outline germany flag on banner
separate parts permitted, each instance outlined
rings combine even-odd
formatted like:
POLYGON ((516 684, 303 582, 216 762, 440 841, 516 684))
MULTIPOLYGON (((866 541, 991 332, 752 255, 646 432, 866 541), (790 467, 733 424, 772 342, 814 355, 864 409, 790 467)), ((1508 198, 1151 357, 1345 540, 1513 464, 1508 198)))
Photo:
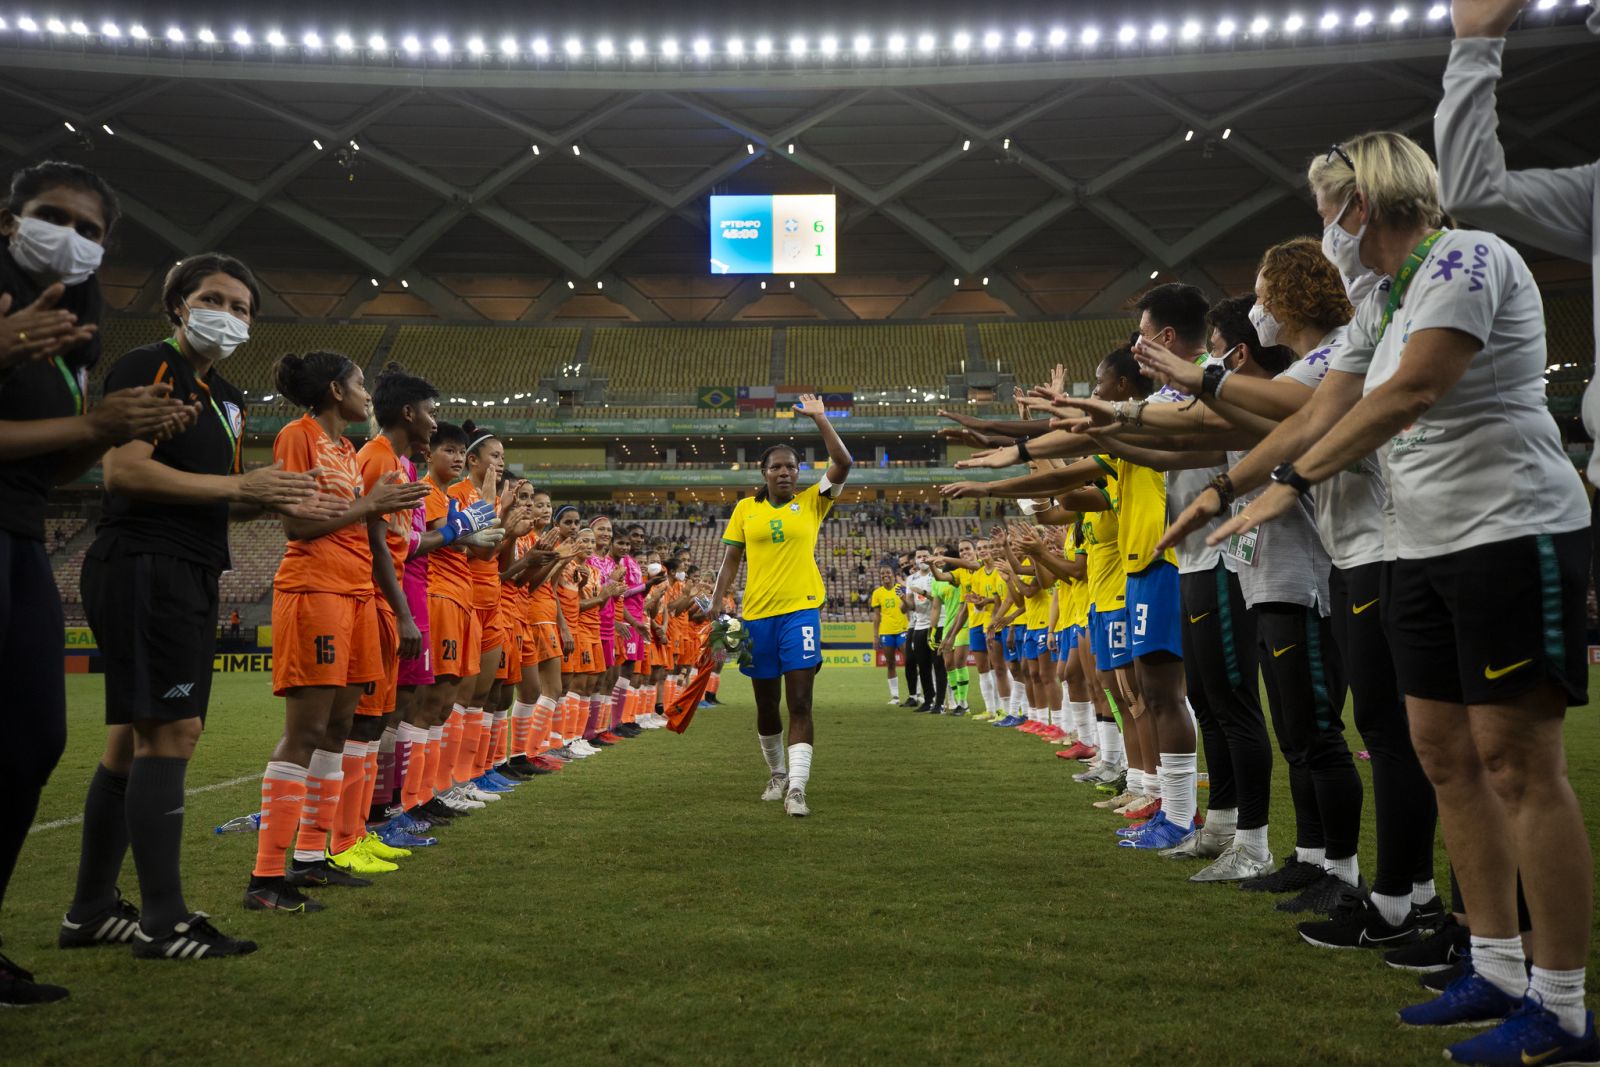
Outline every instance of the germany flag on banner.
POLYGON ((696 404, 698 408, 707 409, 734 409, 737 405, 737 392, 734 387, 726 386, 711 386, 698 388, 696 404))

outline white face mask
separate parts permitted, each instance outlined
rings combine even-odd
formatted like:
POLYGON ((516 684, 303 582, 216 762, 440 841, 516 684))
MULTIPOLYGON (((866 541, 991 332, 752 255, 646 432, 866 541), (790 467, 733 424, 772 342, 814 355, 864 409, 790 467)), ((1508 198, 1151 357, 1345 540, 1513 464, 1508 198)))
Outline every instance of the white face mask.
POLYGON ((661 573, 663 569, 662 565, 657 562, 652 562, 647 565, 646 569, 646 573, 652 577, 661 573))
POLYGON ((78 234, 74 229, 30 217, 19 218, 18 227, 10 242, 10 251, 19 266, 30 273, 59 279, 66 285, 77 285, 88 279, 101 265, 104 250, 101 245, 78 234))
POLYGON ((1363 274, 1354 278, 1344 277, 1343 280, 1348 298, 1353 305, 1358 307, 1375 291, 1380 287, 1384 280, 1376 271, 1368 270, 1363 274))
POLYGON ((220 359, 226 359, 241 345, 249 340, 249 325, 227 312, 209 308, 191 308, 188 319, 184 326, 186 338, 198 353, 220 359))
POLYGON ((686 579, 686 571, 676 571, 674 574, 675 580, 682 581, 686 579))
POLYGON ((1345 280, 1347 291, 1355 280, 1370 272, 1360 259, 1360 244, 1369 225, 1363 224, 1360 230, 1353 234, 1343 228, 1339 221, 1348 210, 1353 199, 1353 194, 1344 203, 1332 221, 1326 226, 1322 236, 1321 245, 1325 257, 1337 267, 1345 280))
POLYGON ((1282 324, 1266 310, 1262 304, 1258 302, 1249 309, 1248 316, 1249 320, 1256 331, 1260 342, 1265 347, 1270 347, 1278 345, 1282 324))

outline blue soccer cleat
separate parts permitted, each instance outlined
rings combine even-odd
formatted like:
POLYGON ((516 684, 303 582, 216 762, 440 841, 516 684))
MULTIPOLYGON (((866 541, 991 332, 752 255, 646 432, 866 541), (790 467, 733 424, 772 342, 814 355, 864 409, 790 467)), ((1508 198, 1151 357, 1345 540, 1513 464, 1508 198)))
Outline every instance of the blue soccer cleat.
POLYGON ((1537 998, 1530 995, 1512 1015, 1493 1029, 1449 1047, 1444 1056, 1453 1062, 1490 1067, 1510 1067, 1584 1065, 1600 1063, 1600 1040, 1596 1036, 1593 1013, 1585 1013, 1585 1034, 1574 1036, 1561 1027, 1555 1015, 1544 1008, 1537 998))
POLYGON ((522 783, 503 774, 497 769, 490 769, 484 776, 508 789, 513 789, 522 783))
POLYGON ((437 838, 430 836, 419 836, 390 823, 375 831, 380 841, 391 848, 406 849, 428 847, 438 844, 437 838))
POLYGON ((507 783, 494 777, 490 772, 473 779, 471 785, 483 792, 493 794, 503 794, 512 792, 514 787, 507 783))
POLYGON ((1493 1026, 1507 1019, 1521 1006, 1521 998, 1510 996, 1468 968, 1435 999, 1403 1008, 1398 1013, 1399 1020, 1405 1025, 1417 1027, 1449 1027, 1454 1026, 1477 1027, 1493 1026))
POLYGON ((1192 824, 1188 826, 1180 826, 1168 820, 1163 810, 1151 818, 1137 836, 1118 841, 1118 847, 1145 850, 1156 850, 1174 847, 1183 841, 1195 828, 1192 824))

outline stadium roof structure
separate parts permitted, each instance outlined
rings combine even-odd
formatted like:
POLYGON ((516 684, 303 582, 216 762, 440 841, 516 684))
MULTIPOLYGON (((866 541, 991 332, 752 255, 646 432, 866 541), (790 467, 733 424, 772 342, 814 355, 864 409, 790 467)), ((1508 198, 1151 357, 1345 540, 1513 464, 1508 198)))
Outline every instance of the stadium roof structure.
MULTIPOLYGON (((1038 24, 1031 30, 872 35, 679 38, 401 36, 398 28, 289 36, 265 23, 252 27, 0 19, 0 148, 13 166, 55 156, 81 160, 108 176, 124 197, 127 215, 111 258, 130 280, 117 304, 130 312, 155 308, 163 268, 179 255, 220 247, 270 272, 320 273, 346 280, 316 303, 269 297, 267 313, 354 317, 385 293, 416 314, 452 320, 547 320, 605 300, 636 321, 729 321, 791 280, 706 276, 708 193, 838 193, 839 276, 795 279, 788 297, 816 319, 921 318, 952 311, 1030 317, 1114 314, 1156 277, 1239 290, 1266 244, 1318 228, 1302 178, 1307 159, 1345 137, 1374 128, 1401 129, 1429 145, 1449 29, 1436 10, 1333 13, 1334 25, 1280 13, 1247 21, 1038 24), (522 279, 529 298, 503 306, 476 297, 501 278, 522 279)), ((1502 135, 1513 166, 1566 166, 1600 158, 1600 43, 1581 26, 1587 7, 1541 3, 1509 38, 1501 94, 1502 135)))

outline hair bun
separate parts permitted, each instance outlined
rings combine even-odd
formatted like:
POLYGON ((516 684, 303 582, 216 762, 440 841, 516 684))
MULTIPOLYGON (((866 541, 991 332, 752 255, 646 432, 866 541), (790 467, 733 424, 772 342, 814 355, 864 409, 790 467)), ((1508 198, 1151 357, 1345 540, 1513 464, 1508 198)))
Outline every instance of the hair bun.
POLYGON ((477 435, 478 428, 473 420, 467 419, 461 424, 463 432, 467 435, 469 439, 477 435))

